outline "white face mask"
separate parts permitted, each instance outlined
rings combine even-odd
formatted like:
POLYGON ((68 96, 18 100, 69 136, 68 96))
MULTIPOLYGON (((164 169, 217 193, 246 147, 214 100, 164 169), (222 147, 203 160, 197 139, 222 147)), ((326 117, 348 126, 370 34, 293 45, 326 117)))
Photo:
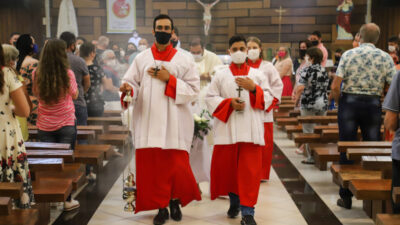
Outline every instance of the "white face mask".
POLYGON ((134 33, 133 36, 134 38, 138 38, 136 37, 140 36, 136 33, 134 33))
POLYGON ((141 51, 139 52, 146 50, 147 48, 147 46, 145 45, 139 45, 138 47, 138 51, 141 51))
POLYGON ((395 52, 396 51, 396 47, 391 45, 389 45, 388 48, 389 52, 395 52))
POLYGON ((17 65, 17 59, 14 63, 13 68, 16 69, 17 65))
POLYGON ((258 60, 260 57, 260 49, 251 49, 249 50, 248 51, 248 57, 249 59, 255 61, 253 60, 258 60))
POLYGON ((233 63, 238 64, 242 64, 246 61, 247 55, 246 53, 239 50, 233 53, 231 53, 231 58, 233 63))
POLYGON ((124 50, 120 50, 120 56, 123 57, 125 56, 125 51, 124 50))
POLYGON ((106 63, 107 66, 111 67, 115 67, 117 64, 117 60, 115 59, 108 61, 106 63))
POLYGON ((199 62, 203 60, 203 55, 201 54, 192 54, 193 58, 194 58, 195 62, 199 62))

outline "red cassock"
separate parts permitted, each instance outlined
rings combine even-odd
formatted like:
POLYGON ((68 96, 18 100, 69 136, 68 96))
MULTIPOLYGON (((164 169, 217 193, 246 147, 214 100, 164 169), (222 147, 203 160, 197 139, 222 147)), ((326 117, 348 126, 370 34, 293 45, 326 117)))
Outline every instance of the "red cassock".
MULTIPOLYGON (((135 127, 135 132, 136 158, 136 180, 137 192, 136 207, 135 214, 141 211, 158 209, 167 207, 171 199, 179 199, 182 206, 186 205, 193 200, 201 200, 201 196, 197 184, 190 166, 188 149, 180 146, 190 146, 191 138, 177 139, 182 138, 180 134, 173 136, 177 140, 172 140, 169 136, 162 137, 153 134, 158 130, 167 129, 175 125, 178 130, 183 128, 177 126, 183 122, 182 116, 189 116, 191 123, 193 121, 188 106, 194 94, 189 91, 189 94, 185 95, 184 88, 191 86, 185 84, 185 78, 182 74, 170 75, 169 83, 163 84, 147 75, 147 69, 152 66, 155 60, 165 63, 165 68, 169 65, 176 55, 183 60, 183 54, 178 55, 176 50, 171 45, 167 47, 165 51, 161 52, 154 46, 150 49, 138 56, 125 76, 123 80, 127 82, 135 89, 131 94, 136 101, 134 115, 140 115, 139 119, 134 122, 136 126, 145 119, 145 126, 150 122, 153 117, 142 118, 148 114, 155 115, 158 119, 163 118, 159 113, 169 114, 169 117, 158 124, 158 128, 154 126, 146 127, 148 132, 140 132, 140 127, 135 127), (143 113, 142 109, 145 108, 143 102, 148 101, 145 97, 152 98, 158 98, 158 104, 149 106, 150 113, 143 113), (149 86, 143 86, 152 82, 158 84, 163 88, 165 87, 164 91, 155 90, 151 92, 149 86), (181 120, 171 119, 171 110, 181 116, 181 120), (166 104, 165 108, 156 108, 161 106, 162 100, 166 104), (190 139, 187 144, 182 142, 187 139, 190 139), (174 147, 163 147, 168 145, 174 145, 174 147), (185 108, 189 110, 178 111, 185 108), (152 111, 158 112, 151 114, 152 111)), ((192 79, 193 87, 196 83, 199 87, 199 82, 192 79)), ((188 76, 199 76, 195 74, 185 74, 188 76)), ((173 132, 168 130, 167 134, 173 132)), ((125 94, 120 98, 123 99, 125 94)), ((170 65, 172 69, 174 65, 170 65)))
MULTIPOLYGON (((262 150, 264 146, 257 144, 246 142, 239 142, 232 144, 215 144, 211 165, 211 182, 210 186, 211 198, 213 200, 220 196, 226 196, 229 192, 239 195, 241 205, 252 207, 257 203, 259 189, 262 169, 262 150)), ((226 124, 234 111, 231 105, 232 98, 227 98, 221 102, 213 113, 213 116, 226 124)), ((249 100, 252 110, 264 110, 265 106, 263 89, 257 84, 255 93, 249 92, 249 100)), ((232 64, 230 68, 233 75, 247 75, 249 69, 247 65, 244 65, 239 69, 232 64)), ((250 132, 244 130, 241 132, 250 132)), ((260 118, 260 123, 263 123, 260 118)))

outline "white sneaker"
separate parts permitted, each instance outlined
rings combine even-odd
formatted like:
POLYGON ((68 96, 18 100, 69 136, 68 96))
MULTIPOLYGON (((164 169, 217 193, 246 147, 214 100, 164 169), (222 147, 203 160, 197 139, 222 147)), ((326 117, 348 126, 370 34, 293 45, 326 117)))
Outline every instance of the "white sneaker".
POLYGON ((64 211, 71 211, 80 207, 80 205, 78 201, 73 199, 70 201, 68 201, 64 202, 64 211))
POLYGON ((86 176, 86 179, 89 181, 95 181, 96 179, 97 178, 95 173, 91 172, 86 176))

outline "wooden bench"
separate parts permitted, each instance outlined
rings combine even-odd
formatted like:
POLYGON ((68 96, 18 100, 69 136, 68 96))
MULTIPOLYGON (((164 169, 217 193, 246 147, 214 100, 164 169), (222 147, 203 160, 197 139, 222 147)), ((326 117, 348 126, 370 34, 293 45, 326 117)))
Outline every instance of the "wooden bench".
POLYGON ((83 150, 75 150, 74 153, 75 162, 80 163, 87 164, 91 165, 95 167, 96 171, 98 171, 103 167, 104 153, 105 152, 99 152, 83 150))
POLYGON ((390 156, 392 151, 391 149, 387 149, 383 148, 382 149, 376 148, 367 148, 363 149, 355 148, 350 148, 348 149, 347 150, 347 158, 350 160, 357 161, 355 162, 360 162, 362 158, 362 156, 390 156))
POLYGON ((286 104, 279 104, 279 112, 287 112, 294 109, 295 105, 293 104, 288 103, 286 104))
POLYGON ((64 166, 64 162, 62 158, 28 158, 29 169, 33 172, 40 171, 54 170, 55 171, 62 171, 64 166))
POLYGON ((64 162, 67 163, 73 163, 74 161, 73 151, 71 150, 55 150, 57 151, 51 150, 27 150, 27 154, 28 158, 60 158, 64 159, 64 162))
POLYGON ((299 133, 295 133, 292 135, 295 143, 299 145, 309 143, 322 143, 321 136, 320 134, 309 133, 311 134, 299 133))
POLYGON ((122 110, 104 110, 103 117, 114 117, 121 116, 122 110))
POLYGON ((302 125, 288 125, 286 126, 285 127, 285 128, 287 135, 288 138, 291 139, 293 138, 293 134, 296 133, 302 133, 302 125))
POLYGON ((12 199, 9 197, 0 197, 0 216, 9 215, 11 213, 12 207, 12 199))
POLYGON ((391 180, 386 179, 369 179, 365 180, 361 179, 359 180, 352 180, 349 185, 349 188, 357 200, 363 200, 363 208, 367 215, 375 220, 377 213, 384 213, 390 211, 391 185, 391 180))
POLYGON ((338 173, 338 180, 341 186, 348 189, 350 181, 359 180, 378 180, 383 179, 383 175, 381 171, 365 170, 359 170, 361 171, 356 171, 346 172, 342 171, 338 173))
POLYGON ((0 182, 0 197, 9 197, 13 199, 19 199, 23 192, 23 186, 22 182, 12 182, 14 183, 8 182, 0 182))
POLYGON ((377 214, 376 217, 376 225, 399 225, 400 223, 400 215, 396 214, 377 214))
POLYGON ((71 179, 57 179, 45 178, 41 178, 36 181, 32 182, 32 184, 35 200, 37 202, 47 202, 45 203, 54 202, 64 202, 71 193, 73 188, 71 179))
POLYGON ((288 112, 274 112, 273 115, 273 117, 275 121, 280 118, 288 118, 290 117, 288 112))
MULTIPOLYGON (((91 140, 95 139, 95 134, 96 134, 94 130, 77 130, 77 139, 80 140, 91 140)), ((29 139, 38 139, 38 130, 28 130, 29 134, 29 139)))
POLYGON ((361 164, 365 170, 379 170, 383 172, 385 178, 391 178, 392 174, 392 160, 391 156, 362 156, 362 159, 361 164))
POLYGON ((129 134, 129 130, 128 127, 124 126, 114 125, 110 125, 108 128, 108 133, 121 134, 121 133, 124 134, 129 134))
POLYGON ((299 123, 313 123, 322 124, 337 123, 337 116, 298 116, 297 119, 299 123))
MULTIPOLYGON (((301 115, 301 113, 299 109, 296 109, 289 111, 289 116, 292 117, 296 117, 301 115)), ((327 112, 327 116, 337 116, 337 110, 328 110, 327 112)))
POLYGON ((338 153, 336 144, 334 145, 332 145, 324 147, 320 147, 314 148, 314 155, 315 165, 320 171, 324 171, 327 170, 327 164, 328 162, 332 162, 339 161, 340 157, 340 154, 338 153))
POLYGON ((283 127, 289 125, 298 125, 298 121, 297 118, 278 118, 276 119, 276 123, 278 126, 282 126, 283 127))
POLYGON ((108 144, 121 147, 125 146, 128 143, 129 139, 129 135, 127 134, 101 134, 103 135, 98 135, 98 137, 97 138, 99 142, 104 144, 108 144))
POLYGON ((106 132, 108 130, 108 126, 113 125, 123 125, 121 116, 117 116, 115 117, 88 117, 87 123, 89 124, 87 125, 103 125, 106 132))
POLYGON ((76 145, 75 148, 76 151, 88 151, 99 152, 103 152, 104 154, 104 159, 110 159, 115 153, 112 146, 110 145, 102 145, 98 144, 92 145, 93 144, 89 144, 87 145, 76 145))
POLYGON ((314 126, 314 133, 321 134, 323 134, 321 133, 325 130, 337 130, 338 128, 338 124, 329 124, 327 125, 318 125, 314 126))
POLYGON ((392 143, 391 142, 381 141, 361 141, 363 142, 357 141, 339 141, 338 144, 338 151, 341 152, 346 152, 348 148, 384 148, 386 149, 391 148, 392 143))
POLYGON ((36 149, 43 150, 47 149, 54 150, 70 150, 71 148, 70 144, 58 143, 40 142, 25 142, 25 146, 27 150, 38 150, 36 149))
POLYGON ((35 176, 37 181, 41 179, 59 179, 63 180, 67 179, 72 181, 72 191, 77 191, 77 189, 81 187, 85 184, 86 180, 86 178, 85 171, 74 170, 70 170, 66 169, 68 170, 58 171, 44 171, 36 172, 35 176))
POLYGON ((39 216, 39 210, 37 209, 13 209, 15 210, 11 210, 9 215, 6 215, 0 216, 0 225, 36 225, 38 224, 39 216))
POLYGON ((351 172, 364 171, 364 170, 360 164, 346 165, 336 164, 332 164, 330 168, 330 170, 332 174, 332 180, 334 184, 340 185, 339 177, 339 173, 351 172))

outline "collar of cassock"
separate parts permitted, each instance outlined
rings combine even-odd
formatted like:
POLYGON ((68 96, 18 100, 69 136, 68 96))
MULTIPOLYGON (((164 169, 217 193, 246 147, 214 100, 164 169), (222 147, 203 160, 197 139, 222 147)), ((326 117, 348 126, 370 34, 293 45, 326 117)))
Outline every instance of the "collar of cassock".
POLYGON ((248 75, 250 68, 246 63, 242 64, 240 67, 236 64, 232 63, 231 64, 229 67, 231 71, 234 76, 239 76, 248 75))
POLYGON ((247 62, 250 67, 255 68, 259 68, 262 61, 262 59, 259 59, 254 62, 252 60, 248 59, 247 62))
POLYGON ((167 61, 167 62, 171 61, 171 60, 176 53, 178 51, 174 48, 173 48, 172 44, 168 45, 164 51, 159 51, 154 43, 153 46, 151 48, 152 53, 155 60, 163 61, 167 61))

